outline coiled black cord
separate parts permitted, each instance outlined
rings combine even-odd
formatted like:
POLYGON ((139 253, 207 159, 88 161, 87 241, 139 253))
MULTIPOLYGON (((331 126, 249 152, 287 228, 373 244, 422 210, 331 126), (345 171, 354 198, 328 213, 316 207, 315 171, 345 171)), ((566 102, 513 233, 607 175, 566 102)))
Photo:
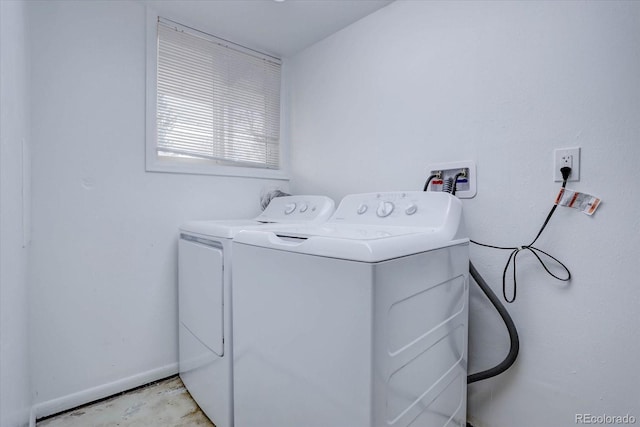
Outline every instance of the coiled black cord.
MULTIPOLYGON (((469 384, 496 376, 510 368, 517 358, 519 351, 519 339, 515 325, 507 310, 474 266, 470 260, 469 265, 469 271, 471 275, 483 292, 493 305, 501 317, 507 329, 510 340, 510 348, 508 353, 504 360, 495 366, 486 370, 476 373, 467 376, 467 384, 469 384)), ((451 192, 455 194, 458 175, 456 175, 451 192)), ((428 184, 432 178, 431 176, 425 186, 424 192, 427 190, 428 184)))
MULTIPOLYGON (((562 281, 570 281, 571 275, 567 267, 555 257, 533 246, 543 232, 557 208, 557 204, 554 204, 534 239, 529 245, 518 247, 503 247, 481 243, 471 240, 475 244, 487 247, 512 251, 503 272, 503 282, 502 289, 505 300, 510 303, 515 301, 517 288, 516 275, 516 257, 521 250, 528 250, 534 254, 545 270, 553 277, 562 281), (545 255, 555 261, 568 273, 566 278, 559 277, 551 272, 538 253, 545 255), (513 259, 513 296, 510 300, 506 294, 506 274, 513 259)), ((467 384, 469 384, 499 375, 511 367, 517 358, 519 351, 519 339, 515 325, 507 310, 474 266, 470 260, 469 265, 470 274, 501 316, 509 334, 510 342, 509 352, 502 362, 491 368, 467 376, 467 384)), ((570 168, 565 167, 561 169, 563 177, 562 189, 566 187, 567 180, 571 172, 570 168)), ((461 173, 454 177, 451 194, 455 196, 457 180, 461 173)), ((433 177, 430 177, 424 187, 425 192, 433 177)))
MULTIPOLYGON (((502 288, 503 296, 506 302, 511 303, 515 301, 517 294, 517 257, 520 252, 525 250, 531 252, 537 259, 547 273, 556 279, 562 281, 569 281, 572 275, 566 265, 550 254, 538 248, 533 246, 540 236, 548 224, 558 205, 554 204, 537 234, 531 243, 527 245, 516 247, 506 247, 486 244, 478 242, 474 240, 469 240, 474 244, 485 247, 496 249, 512 251, 503 270, 502 283, 502 288), (543 260, 540 255, 544 255, 554 261, 566 271, 566 277, 561 277, 551 272, 547 265, 543 260), (509 299, 507 295, 507 274, 509 267, 513 262, 513 286, 512 295, 509 299)), ((566 188, 567 179, 570 172, 570 168, 561 168, 569 171, 562 170, 563 178, 562 188, 566 188)))

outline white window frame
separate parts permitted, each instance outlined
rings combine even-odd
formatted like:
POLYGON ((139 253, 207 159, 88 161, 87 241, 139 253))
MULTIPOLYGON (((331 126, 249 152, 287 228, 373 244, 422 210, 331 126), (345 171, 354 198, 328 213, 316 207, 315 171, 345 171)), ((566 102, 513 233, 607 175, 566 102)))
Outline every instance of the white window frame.
MULTIPOLYGON (((146 31, 147 35, 146 52, 146 172, 157 172, 230 176, 284 180, 289 180, 288 167, 288 142, 286 137, 287 121, 284 106, 285 102, 281 101, 280 112, 280 169, 268 169, 238 166, 222 165, 196 159, 183 159, 159 158, 157 154, 157 81, 158 50, 157 45, 157 25, 159 17, 180 22, 185 26, 196 28, 180 18, 173 19, 165 14, 160 14, 151 8, 147 7, 147 20, 146 31)), ((286 67, 283 60, 281 75, 281 82, 286 78, 286 67)), ((285 85, 281 83, 281 100, 286 100, 285 85)))

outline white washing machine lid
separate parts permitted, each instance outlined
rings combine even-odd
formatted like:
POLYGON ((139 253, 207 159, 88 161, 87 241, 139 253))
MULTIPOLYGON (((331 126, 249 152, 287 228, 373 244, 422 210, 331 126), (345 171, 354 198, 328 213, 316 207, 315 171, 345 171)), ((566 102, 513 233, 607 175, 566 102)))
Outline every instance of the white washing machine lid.
POLYGON ((320 256, 366 262, 377 262, 459 244, 469 244, 462 219, 462 205, 459 199, 446 193, 410 192, 373 193, 345 196, 332 218, 321 226, 303 226, 280 228, 276 226, 263 231, 256 229, 241 231, 235 237, 235 243, 320 256))
POLYGON ((335 205, 332 199, 325 196, 307 195, 297 195, 273 198, 267 208, 255 219, 221 220, 190 221, 180 226, 180 231, 205 236, 232 239, 240 230, 271 228, 275 225, 286 227, 290 225, 311 224, 317 224, 327 221, 333 212, 335 205))

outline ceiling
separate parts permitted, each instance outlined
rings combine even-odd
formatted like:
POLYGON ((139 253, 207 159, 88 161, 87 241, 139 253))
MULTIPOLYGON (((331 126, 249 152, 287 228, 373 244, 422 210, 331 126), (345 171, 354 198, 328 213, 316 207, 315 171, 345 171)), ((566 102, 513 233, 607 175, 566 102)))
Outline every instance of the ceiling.
POLYGON ((394 0, 227 0, 139 0, 154 9, 162 16, 218 37, 279 57, 289 57, 371 13, 391 3, 394 0))

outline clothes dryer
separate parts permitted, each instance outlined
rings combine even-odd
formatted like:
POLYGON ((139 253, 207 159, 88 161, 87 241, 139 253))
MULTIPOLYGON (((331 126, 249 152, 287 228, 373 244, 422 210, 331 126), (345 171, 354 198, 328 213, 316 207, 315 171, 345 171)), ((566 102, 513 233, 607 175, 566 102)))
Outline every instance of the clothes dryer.
POLYGON ((232 252, 231 241, 240 230, 269 228, 277 224, 279 228, 291 227, 297 224, 319 223, 328 219, 334 210, 334 202, 325 196, 287 196, 274 198, 262 214, 254 219, 211 221, 192 221, 180 226, 179 257, 179 374, 187 389, 206 415, 219 427, 233 427, 232 334, 232 277, 231 272, 232 252))
POLYGON ((466 387, 468 300, 468 239, 463 225, 461 201, 449 194, 425 192, 358 194, 345 197, 331 219, 320 226, 266 231, 241 231, 233 242, 234 258, 234 394, 235 427, 313 427, 464 426, 466 422, 466 387))

